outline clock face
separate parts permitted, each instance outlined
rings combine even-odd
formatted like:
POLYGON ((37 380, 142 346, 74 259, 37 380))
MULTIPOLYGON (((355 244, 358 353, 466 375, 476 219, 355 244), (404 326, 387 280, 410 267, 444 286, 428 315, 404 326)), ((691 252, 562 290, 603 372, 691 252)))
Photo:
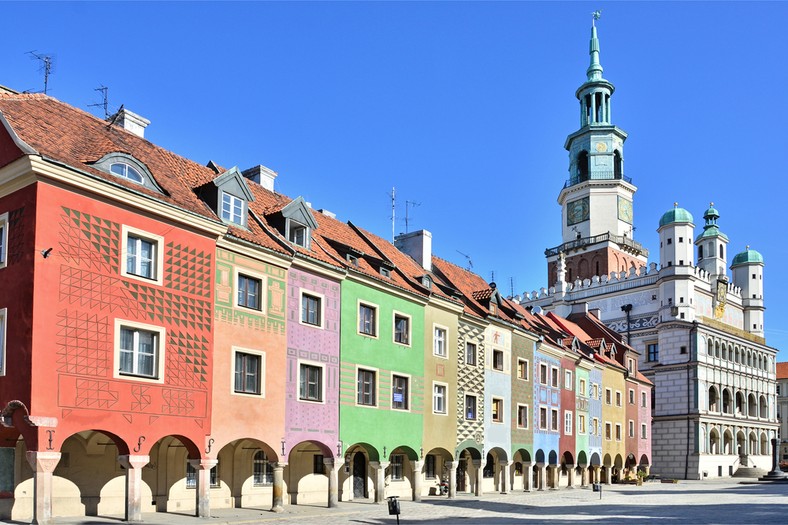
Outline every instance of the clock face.
POLYGON ((632 201, 626 199, 620 196, 618 198, 618 218, 621 220, 631 224, 633 223, 633 216, 632 201))
POLYGON ((567 225, 569 226, 588 220, 589 216, 589 205, 588 196, 568 203, 567 204, 567 225))
POLYGON ((596 142, 595 148, 597 152, 606 152, 608 148, 607 149, 607 144, 603 142, 598 142, 597 144, 596 142))

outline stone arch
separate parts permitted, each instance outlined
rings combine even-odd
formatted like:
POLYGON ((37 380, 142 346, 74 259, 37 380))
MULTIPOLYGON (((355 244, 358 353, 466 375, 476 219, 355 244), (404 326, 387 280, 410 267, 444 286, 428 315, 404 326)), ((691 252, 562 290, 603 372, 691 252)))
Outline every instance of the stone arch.
POLYGON ((713 385, 709 387, 708 396, 708 411, 719 412, 719 397, 717 387, 713 385))
POLYGON ((601 466, 601 461, 600 457, 598 453, 595 452, 591 454, 590 461, 590 465, 593 466, 597 467, 601 466))
POLYGON ((754 393, 750 393, 748 396, 747 417, 758 417, 758 407, 756 397, 754 393))
POLYGON ((767 400, 765 396, 761 395, 759 399, 759 411, 758 416, 765 419, 769 417, 769 410, 767 400))
POLYGON ((733 411, 732 400, 732 396, 729 388, 724 388, 722 394, 722 413, 732 413, 733 411))
POLYGON ((757 455, 758 451, 758 437, 754 431, 750 431, 748 438, 748 454, 757 455))
POLYGON ((457 451, 457 457, 459 458, 465 450, 469 454, 472 460, 482 460, 482 451, 478 444, 473 440, 466 440, 458 446, 457 451))
POLYGON ((556 451, 555 450, 551 450, 548 455, 548 462, 550 465, 557 466, 558 464, 558 456, 556 451))
POLYGON ((217 450, 216 455, 218 472, 216 474, 217 481, 227 497, 231 499, 235 507, 251 507, 268 505, 272 503, 273 492, 272 488, 274 465, 280 460, 274 448, 266 443, 254 438, 240 438, 226 444, 217 450))
POLYGON ((578 453, 577 464, 577 465, 584 468, 588 466, 588 459, 587 455, 585 451, 581 451, 578 453))
POLYGON ((603 460, 603 465, 606 467, 612 467, 613 465, 613 460, 610 454, 605 454, 603 460))
POLYGON ((765 432, 761 432, 760 441, 760 454, 767 456, 770 454, 769 447, 769 440, 765 432))
POLYGON ((730 429, 726 429, 723 433, 723 445, 722 452, 727 455, 734 454, 733 443, 733 435, 730 429))
POLYGON ((535 460, 537 464, 542 464, 542 465, 546 464, 546 457, 545 453, 542 449, 538 449, 536 452, 535 456, 535 460))
POLYGON ((740 391, 737 390, 735 394, 735 406, 734 413, 737 415, 744 415, 745 405, 745 401, 744 394, 740 391))
POLYGON ((713 426, 709 433, 709 453, 714 454, 720 454, 720 438, 719 431, 713 426))
POLYGON ((715 341, 715 347, 714 356, 715 358, 719 358, 720 356, 720 345, 719 341, 715 341))
POLYGON ((736 435, 736 453, 741 456, 746 454, 746 437, 743 431, 739 430, 736 435))
POLYGON ((712 339, 710 337, 707 342, 707 353, 709 356, 713 356, 713 350, 714 344, 712 339))
POLYGON ((328 478, 325 463, 325 459, 333 459, 337 449, 332 450, 330 446, 317 440, 304 440, 289 448, 287 458, 287 465, 284 469, 283 475, 291 504, 324 504, 327 499, 328 489, 328 478))
POLYGON ((650 464, 650 462, 648 457, 646 454, 642 454, 639 461, 639 465, 644 466, 649 466, 650 464))
POLYGON ((591 274, 589 266, 589 262, 584 256, 578 263, 578 268, 577 277, 582 279, 583 278, 590 278, 591 274))

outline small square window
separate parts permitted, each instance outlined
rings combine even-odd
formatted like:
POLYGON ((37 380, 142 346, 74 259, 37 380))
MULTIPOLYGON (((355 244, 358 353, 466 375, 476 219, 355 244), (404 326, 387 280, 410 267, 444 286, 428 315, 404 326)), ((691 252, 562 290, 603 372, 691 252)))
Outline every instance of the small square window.
POLYGON ((655 362, 659 360, 659 347, 657 343, 648 343, 647 346, 647 362, 655 362))
POLYGON ((668 238, 667 240, 667 244, 670 245, 672 244, 672 238, 668 238))
POLYGON ((223 221, 233 223, 242 226, 244 225, 243 215, 244 205, 244 201, 241 199, 222 191, 222 199, 220 212, 220 216, 223 221))
POLYGON ((303 292, 301 300, 301 323, 317 326, 322 326, 322 302, 320 297, 303 292))
POLYGON ((381 266, 380 271, 381 276, 387 277, 390 278, 391 274, 390 270, 388 268, 382 267, 381 266))
POLYGON ((237 393, 260 395, 262 382, 262 356, 258 354, 253 354, 236 351, 235 356, 234 379, 234 391, 237 393))
POLYGON ((359 306, 359 333, 366 335, 373 336, 373 337, 377 335, 377 308, 371 305, 360 303, 359 306))
POLYGON ((239 273, 237 277, 238 281, 237 294, 237 305, 256 310, 261 310, 261 300, 262 280, 258 278, 253 277, 239 273))
POLYGON ((404 376, 392 375, 392 409, 403 410, 409 410, 409 378, 404 376))
POLYGON ((477 345, 470 342, 466 342, 466 365, 473 366, 477 365, 477 345))
POLYGON ((443 384, 433 383, 433 412, 439 414, 446 414, 447 412, 446 399, 447 401, 447 385, 443 384))
POLYGON ((500 371, 504 371, 504 352, 501 350, 494 349, 492 354, 493 360, 493 369, 500 371))
POLYGON ((492 422, 502 423, 504 419, 504 415, 503 414, 504 410, 503 399, 499 398, 492 398, 492 422))
POLYGON ((299 367, 299 400, 321 402, 323 401, 323 382, 322 378, 323 372, 323 367, 311 364, 301 363, 299 367))
POLYGON ((529 362, 526 360, 518 359, 518 364, 517 375, 518 379, 525 380, 527 381, 529 378, 529 362))
POLYGON ((399 344, 408 345, 410 344, 410 318, 400 314, 394 314, 394 341, 399 344))
POLYGON ((433 350, 434 355, 442 357, 447 357, 447 330, 438 326, 434 327, 433 350))
POLYGON ((303 247, 307 247, 308 231, 306 227, 302 225, 292 221, 291 220, 289 224, 288 239, 293 244, 303 247))
POLYGON ((527 429, 529 420, 528 413, 528 405, 518 405, 517 410, 517 428, 527 429))
POLYGON ((477 416, 477 396, 473 395, 465 395, 465 408, 464 412, 466 420, 476 420, 477 416))
POLYGON ((357 402, 359 405, 376 406, 376 372, 371 370, 362 369, 358 369, 357 384, 357 402))
POLYGON ((274 476, 273 469, 273 463, 269 461, 264 451, 258 449, 253 456, 253 486, 261 486, 272 485, 274 476))

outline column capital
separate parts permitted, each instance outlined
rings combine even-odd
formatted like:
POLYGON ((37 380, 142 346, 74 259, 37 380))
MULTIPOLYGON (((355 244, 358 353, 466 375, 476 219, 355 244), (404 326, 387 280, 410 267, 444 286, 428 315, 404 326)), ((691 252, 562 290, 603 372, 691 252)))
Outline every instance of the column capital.
POLYGON ((26 451, 26 458, 34 472, 52 473, 55 469, 61 458, 61 452, 41 451, 26 451))
POLYGON ((421 469, 424 463, 423 460, 410 460, 411 464, 414 469, 421 469))
POLYGON ((384 469, 388 467, 391 463, 387 461, 370 461, 369 464, 372 468, 376 469, 380 468, 384 469))
POLYGON ((471 462, 473 466, 477 468, 481 467, 482 462, 481 459, 472 459, 471 462))
POLYGON ((118 461, 124 468, 129 469, 138 469, 142 468, 150 462, 150 457, 147 455, 118 455, 118 461))
POLYGON ((275 462, 273 465, 273 469, 276 470, 282 469, 282 470, 288 466, 288 462, 275 462))
POLYGON ((456 469, 458 466, 459 461, 446 461, 445 464, 448 469, 452 470, 456 470, 456 469))
POLYGON ((218 459, 202 458, 197 459, 187 459, 190 465, 197 470, 209 470, 218 464, 218 459))

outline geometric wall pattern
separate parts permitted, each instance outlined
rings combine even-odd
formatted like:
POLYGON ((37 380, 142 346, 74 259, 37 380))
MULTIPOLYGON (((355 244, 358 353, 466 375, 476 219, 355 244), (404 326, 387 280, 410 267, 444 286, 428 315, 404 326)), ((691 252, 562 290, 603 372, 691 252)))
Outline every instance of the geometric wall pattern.
POLYGON ((168 340, 167 365, 167 382, 174 385, 207 389, 208 377, 209 342, 205 337, 171 328, 167 333, 168 340))
POLYGON ((190 392, 181 390, 164 389, 162 395, 164 402, 161 409, 162 414, 181 415, 189 415, 194 409, 195 404, 193 400, 190 392))
POLYGON ((117 274, 120 255, 120 224, 63 207, 64 214, 60 223, 60 239, 59 254, 66 260, 80 266, 92 268, 106 273, 117 274))
POLYGON ((461 444, 467 440, 473 440, 479 443, 483 442, 484 436, 484 427, 483 423, 485 415, 484 382, 484 367, 479 365, 485 364, 485 352, 483 334, 482 330, 465 323, 459 323, 458 352, 459 360, 457 402, 457 443, 461 444), (467 419, 464 414, 465 392, 477 395, 477 412, 475 421, 467 419), (477 347, 476 366, 465 366, 466 353, 465 342, 476 342, 477 347))
POLYGON ((114 312, 118 311, 128 318, 146 315, 129 292, 120 278, 84 269, 75 268, 61 264, 59 290, 59 300, 89 308, 107 310, 114 312))
POLYGON ((133 302, 138 304, 140 310, 152 320, 159 323, 169 323, 188 328, 200 330, 210 330, 212 305, 210 300, 196 299, 178 294, 156 287, 129 281, 123 281, 123 285, 128 289, 128 293, 133 302))
POLYGON ((150 387, 141 385, 134 385, 132 388, 132 393, 133 401, 130 409, 135 412, 143 412, 151 403, 150 387))
POLYGON ((110 409, 118 400, 118 392, 111 389, 109 382, 105 381, 82 379, 78 379, 76 383, 76 400, 75 405, 78 407, 110 409))
POLYGON ((210 253, 199 251, 192 247, 184 246, 170 242, 166 245, 164 284, 168 288, 185 293, 209 298, 211 294, 210 288, 211 282, 211 262, 212 258, 210 253))
POLYGON ((62 310, 58 315, 56 340, 58 347, 56 365, 59 372, 101 377, 111 376, 111 368, 113 360, 112 347, 113 343, 109 320, 106 316, 102 316, 74 311, 62 310))
POLYGON ((25 209, 23 207, 9 212, 8 221, 9 229, 7 244, 8 244, 7 255, 8 262, 12 264, 21 261, 23 254, 25 235, 25 230, 22 226, 22 221, 25 209))

